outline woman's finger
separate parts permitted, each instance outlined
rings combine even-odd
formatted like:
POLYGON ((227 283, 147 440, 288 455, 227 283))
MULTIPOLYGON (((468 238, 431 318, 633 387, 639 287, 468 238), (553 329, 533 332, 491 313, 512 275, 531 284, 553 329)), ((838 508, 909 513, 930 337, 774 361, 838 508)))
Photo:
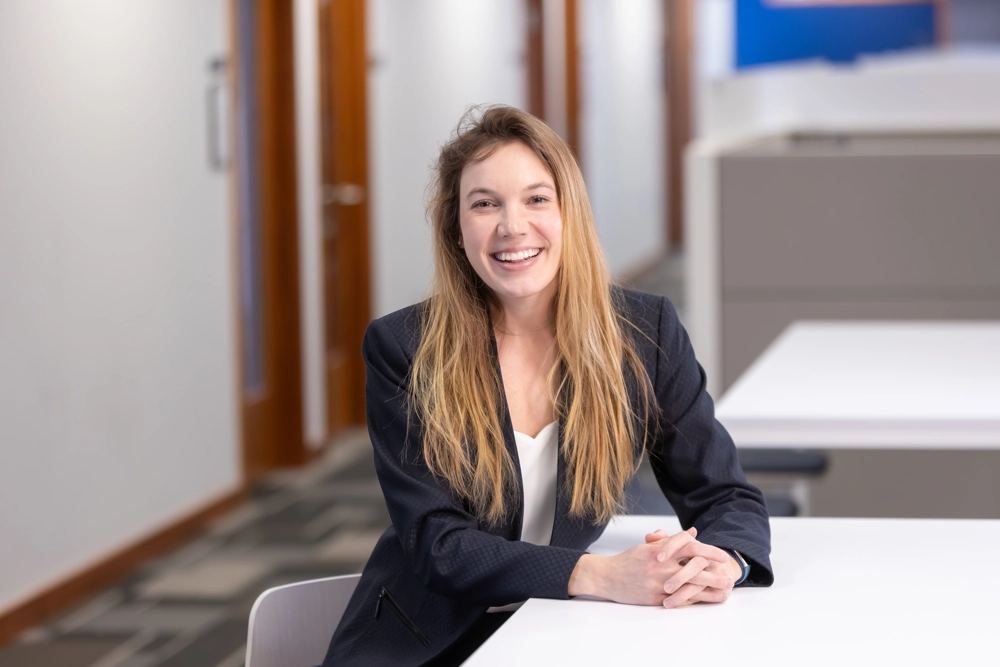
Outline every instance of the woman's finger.
POLYGON ((695 540, 689 532, 685 531, 674 535, 664 541, 660 551, 657 555, 657 560, 661 562, 665 562, 681 549, 695 540))
POLYGON ((694 577, 705 570, 709 563, 706 559, 696 556, 674 574, 664 583, 663 590, 669 595, 673 594, 690 581, 694 577))
POLYGON ((688 599, 688 603, 721 603, 726 601, 730 595, 730 591, 706 587, 701 591, 688 599))
POLYGON ((692 541, 682 545, 670 555, 677 560, 689 559, 695 556, 700 556, 708 560, 727 565, 732 561, 732 557, 724 551, 714 546, 695 541, 692 541))
POLYGON ((701 585, 708 589, 712 589, 728 591, 732 589, 734 582, 732 578, 727 574, 719 572, 715 572, 708 568, 706 568, 689 579, 687 583, 701 585))
POLYGON ((669 537, 669 535, 664 529, 658 529, 651 533, 648 533, 645 537, 645 542, 650 543, 665 539, 669 537))
POLYGON ((690 604, 693 602, 692 598, 703 591, 704 587, 692 584, 686 584, 669 596, 663 602, 664 608, 675 608, 690 604))
POLYGON ((730 555, 716 547, 697 542, 688 532, 677 534, 666 540, 657 556, 657 560, 664 562, 670 558, 675 558, 679 560, 692 558, 696 556, 700 556, 706 559, 726 564, 732 559, 730 555))

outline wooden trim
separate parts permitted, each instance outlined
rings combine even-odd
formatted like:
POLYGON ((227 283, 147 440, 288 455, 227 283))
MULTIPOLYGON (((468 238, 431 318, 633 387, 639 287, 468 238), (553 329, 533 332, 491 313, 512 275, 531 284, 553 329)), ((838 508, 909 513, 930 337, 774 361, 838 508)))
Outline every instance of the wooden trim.
POLYGON ((581 163, 580 144, 580 94, 578 54, 579 50, 578 37, 578 13, 576 0, 565 0, 565 34, 566 56, 566 104, 567 126, 567 142, 577 159, 581 163))
POLYGON ((113 585, 137 569, 141 565, 174 549, 200 534, 209 522, 230 511, 245 501, 245 491, 242 487, 226 494, 168 526, 144 538, 87 568, 52 585, 21 603, 0 612, 0 646, 24 630, 44 622, 83 600, 113 585))
POLYGON ((368 62, 365 0, 339 0, 337 19, 340 26, 334 46, 337 57, 338 90, 343 94, 336 99, 337 137, 334 143, 337 183, 344 181, 361 185, 365 194, 360 204, 352 206, 338 204, 338 218, 346 222, 341 250, 341 258, 344 274, 351 277, 351 288, 344 301, 345 338, 351 390, 347 397, 349 424, 362 425, 366 423, 365 392, 366 371, 361 352, 365 332, 371 318, 370 281, 369 209, 371 197, 368 157, 368 125, 367 88, 368 62), (348 34, 352 37, 349 42, 345 38, 348 34))
POLYGON ((667 223, 669 244, 672 249, 684 246, 684 154, 691 137, 692 96, 691 92, 692 46, 692 27, 693 21, 692 0, 664 0, 665 16, 665 33, 667 45, 667 178, 668 208, 667 223))
POLYGON ((301 363, 297 174, 294 73, 294 36, 293 3, 281 0, 259 0, 256 5, 259 147, 258 164, 262 234, 265 328, 265 378, 273 406, 273 437, 263 439, 265 444, 261 461, 263 469, 302 464, 307 460, 303 428, 301 363))
MULTIPOLYGON (((330 357, 335 350, 344 356, 335 361, 343 367, 336 383, 327 369, 328 431, 331 436, 344 426, 361 425, 366 422, 364 387, 366 372, 360 352, 365 332, 371 316, 371 283, 369 217, 371 193, 369 177, 367 88, 368 62, 366 39, 366 0, 331 0, 320 12, 320 76, 324 77, 319 89, 325 115, 322 156, 324 188, 344 184, 360 186, 361 198, 355 201, 337 200, 326 204, 333 207, 332 220, 336 226, 336 251, 331 250, 324 242, 324 261, 331 259, 327 254, 335 252, 335 261, 341 278, 334 294, 327 293, 325 298, 326 354, 328 367, 335 362, 330 357)), ((329 212, 324 208, 324 225, 330 224, 329 212)))
POLYGON ((526 0, 527 34, 526 39, 528 93, 528 112, 541 119, 546 119, 545 98, 545 83, 544 30, 545 26, 543 0, 526 0))

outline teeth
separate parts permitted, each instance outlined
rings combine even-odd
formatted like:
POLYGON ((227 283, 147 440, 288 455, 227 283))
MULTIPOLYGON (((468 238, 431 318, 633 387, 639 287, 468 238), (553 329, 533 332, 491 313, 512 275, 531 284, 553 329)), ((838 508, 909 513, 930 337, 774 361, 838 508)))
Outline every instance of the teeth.
POLYGON ((510 262, 524 260, 536 256, 541 251, 538 249, 533 249, 531 250, 525 250, 512 253, 496 253, 494 256, 501 261, 510 262))

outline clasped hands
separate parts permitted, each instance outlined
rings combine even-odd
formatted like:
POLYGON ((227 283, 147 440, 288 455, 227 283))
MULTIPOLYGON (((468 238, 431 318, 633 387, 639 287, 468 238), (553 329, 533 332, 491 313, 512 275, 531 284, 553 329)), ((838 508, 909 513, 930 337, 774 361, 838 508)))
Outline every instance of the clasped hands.
POLYGON ((667 608, 675 608, 699 602, 719 603, 725 601, 741 573, 739 566, 727 551, 696 541, 697 531, 693 528, 671 535, 660 529, 646 535, 644 544, 639 544, 616 556, 602 557, 588 554, 582 557, 570 578, 569 595, 594 595, 622 603, 644 605, 661 605, 667 608))
POLYGON ((673 608, 700 602, 725 602, 736 581, 743 573, 730 554, 716 547, 696 541, 697 530, 693 527, 672 536, 660 529, 645 536, 646 546, 652 545, 658 549, 656 556, 658 562, 666 565, 671 574, 663 585, 664 597, 661 603, 665 608, 673 608))

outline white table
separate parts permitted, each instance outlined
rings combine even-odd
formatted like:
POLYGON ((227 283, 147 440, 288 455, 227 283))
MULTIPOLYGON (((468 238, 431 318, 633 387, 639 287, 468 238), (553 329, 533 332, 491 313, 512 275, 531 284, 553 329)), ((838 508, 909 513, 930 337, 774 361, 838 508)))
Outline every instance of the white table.
MULTIPOLYGON (((772 520, 772 561, 777 582, 770 588, 737 589, 723 605, 698 605, 677 610, 623 605, 594 600, 530 600, 465 663, 471 667, 522 665, 720 665, 745 667, 751 665, 991 665, 1000 663, 1000 652, 994 639, 1000 624, 1000 520, 833 519, 789 518, 772 520)), ((680 530, 675 517, 619 516, 590 551, 594 553, 616 554, 640 540, 649 529, 680 530)))
POLYGON ((1000 449, 1000 322, 844 322, 797 322, 784 331, 725 394, 717 405, 717 417, 731 434, 737 446, 750 448, 921 449, 1000 449))

